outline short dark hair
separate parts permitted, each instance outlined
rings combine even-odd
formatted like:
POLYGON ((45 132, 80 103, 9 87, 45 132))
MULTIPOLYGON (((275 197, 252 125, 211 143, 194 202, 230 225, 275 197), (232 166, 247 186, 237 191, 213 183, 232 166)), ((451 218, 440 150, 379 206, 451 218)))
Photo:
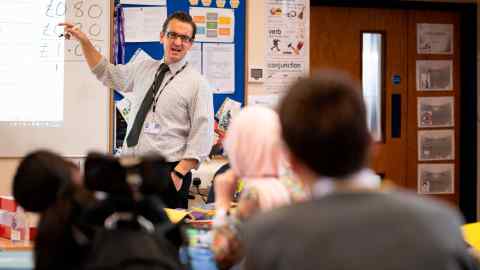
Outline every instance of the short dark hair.
POLYGON ((14 177, 13 186, 13 195, 15 199, 25 210, 35 212, 41 212, 45 210, 56 202, 61 191, 71 183, 72 171, 75 169, 79 169, 76 165, 57 154, 46 150, 39 150, 30 153, 21 161, 14 177))
POLYGON ((280 104, 279 113, 282 129, 282 134, 286 143, 292 154, 316 173, 321 176, 340 178, 351 175, 366 165, 368 158, 371 137, 367 126, 365 105, 359 87, 347 75, 333 71, 316 72, 311 78, 303 78, 292 85, 280 104))
POLYGON ((178 20, 182 22, 190 24, 192 27, 192 40, 196 39, 195 38, 196 32, 196 25, 193 20, 191 16, 187 13, 183 11, 176 11, 171 14, 168 17, 165 21, 162 28, 162 33, 166 33, 168 26, 169 22, 174 19, 178 20))

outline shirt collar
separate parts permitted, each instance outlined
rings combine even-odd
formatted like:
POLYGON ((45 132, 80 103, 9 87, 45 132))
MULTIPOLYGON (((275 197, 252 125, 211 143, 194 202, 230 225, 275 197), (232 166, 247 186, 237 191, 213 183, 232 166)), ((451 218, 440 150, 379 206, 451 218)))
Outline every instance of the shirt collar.
MULTIPOLYGON (((180 60, 180 61, 170 64, 168 64, 169 69, 172 74, 174 74, 184 66, 187 62, 186 57, 185 57, 180 60)), ((165 58, 163 58, 161 62, 164 63, 165 63, 165 58)))
POLYGON ((333 180, 333 179, 325 177, 319 178, 314 184, 312 188, 312 193, 313 197, 318 198, 329 194, 339 190, 371 189, 379 189, 381 180, 379 176, 369 169, 364 169, 343 180, 333 180), (341 189, 339 186, 340 181, 341 181, 341 189))

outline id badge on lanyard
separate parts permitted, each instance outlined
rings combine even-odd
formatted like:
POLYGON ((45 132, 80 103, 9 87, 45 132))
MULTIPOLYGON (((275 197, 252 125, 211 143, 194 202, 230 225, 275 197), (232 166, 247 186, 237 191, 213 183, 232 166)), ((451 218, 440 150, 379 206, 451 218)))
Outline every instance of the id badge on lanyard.
POLYGON ((152 115, 151 119, 145 123, 144 128, 144 133, 154 135, 159 134, 160 130, 160 125, 157 120, 156 122, 157 117, 156 112, 156 104, 160 95, 166 87, 180 72, 184 70, 188 63, 188 62, 184 64, 180 70, 179 70, 171 77, 169 79, 162 88, 159 92, 156 97, 156 99, 154 95, 154 100, 152 106, 152 112, 151 110, 152 115))
POLYGON ((155 111, 150 111, 151 115, 146 121, 144 125, 144 133, 152 135, 156 135, 159 134, 160 130, 160 125, 155 111))
POLYGON ((147 134, 155 135, 159 133, 160 131, 160 124, 156 123, 153 121, 149 121, 145 123, 144 128, 144 132, 147 134))

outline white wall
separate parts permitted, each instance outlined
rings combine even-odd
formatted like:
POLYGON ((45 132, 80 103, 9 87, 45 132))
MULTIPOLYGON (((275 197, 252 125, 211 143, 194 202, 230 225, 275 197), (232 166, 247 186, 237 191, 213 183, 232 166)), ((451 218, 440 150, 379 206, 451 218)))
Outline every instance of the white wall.
POLYGON ((11 186, 11 181, 14 175, 15 170, 18 165, 19 161, 18 159, 6 159, 2 158, 1 160, 0 158, 0 195, 8 195, 10 194, 11 186))
MULTIPOLYGON (((264 4, 264 0, 247 0, 247 61, 246 66, 247 68, 246 72, 248 72, 248 65, 259 66, 264 66, 265 37, 264 18, 265 11, 264 4)), ((247 83, 246 95, 250 94, 254 95, 262 92, 263 88, 263 84, 253 83, 247 83)))

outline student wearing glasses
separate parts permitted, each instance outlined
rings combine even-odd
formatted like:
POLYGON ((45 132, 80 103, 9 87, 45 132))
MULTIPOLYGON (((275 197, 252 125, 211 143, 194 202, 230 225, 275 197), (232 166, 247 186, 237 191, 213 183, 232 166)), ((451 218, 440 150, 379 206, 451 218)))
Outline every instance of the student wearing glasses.
POLYGON ((166 206, 176 208, 186 208, 188 204, 188 191, 191 181, 191 169, 196 168, 202 160, 208 156, 213 144, 213 96, 207 81, 186 59, 186 55, 191 48, 195 37, 196 27, 190 15, 184 12, 175 12, 168 17, 164 23, 160 35, 160 41, 163 45, 164 51, 164 56, 162 60, 147 59, 123 65, 115 65, 110 63, 94 46, 83 32, 70 23, 63 23, 66 37, 72 36, 79 41, 86 61, 93 74, 106 86, 120 91, 133 93, 131 116, 127 129, 127 134, 123 147, 123 153, 138 155, 157 153, 167 158, 166 169, 170 170, 171 181, 168 183, 169 197, 164 199, 166 206))

